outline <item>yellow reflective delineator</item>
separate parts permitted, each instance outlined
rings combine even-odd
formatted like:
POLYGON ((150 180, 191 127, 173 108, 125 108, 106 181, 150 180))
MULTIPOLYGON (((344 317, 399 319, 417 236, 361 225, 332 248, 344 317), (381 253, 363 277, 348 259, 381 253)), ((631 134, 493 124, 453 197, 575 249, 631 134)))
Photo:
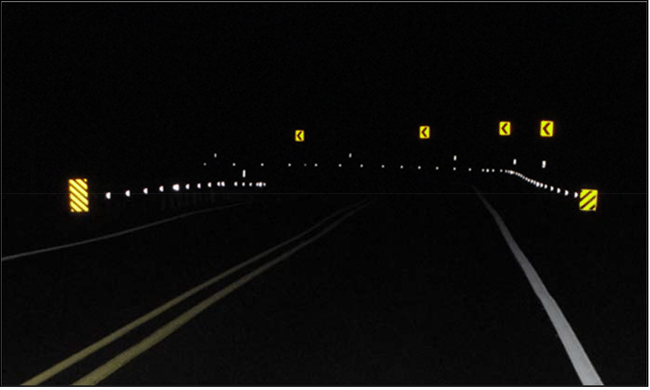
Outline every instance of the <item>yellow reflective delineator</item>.
POLYGON ((540 133, 542 137, 553 137, 554 131, 554 121, 542 120, 541 122, 540 129, 540 133))
POLYGON ((598 194, 598 191, 593 189, 582 189, 580 193, 580 201, 579 206, 581 211, 596 211, 598 194))
POLYGON ((430 127, 428 126, 420 126, 419 137, 421 139, 429 139, 430 137, 430 127))
POLYGON ((80 213, 89 211, 88 188, 87 179, 69 179, 69 190, 70 204, 71 212, 75 212, 80 213))
POLYGON ((499 123, 499 135, 502 136, 509 136, 511 133, 511 123, 507 121, 503 121, 499 123))
POLYGON ((304 130, 296 130, 295 133, 295 141, 298 142, 304 142, 304 130))

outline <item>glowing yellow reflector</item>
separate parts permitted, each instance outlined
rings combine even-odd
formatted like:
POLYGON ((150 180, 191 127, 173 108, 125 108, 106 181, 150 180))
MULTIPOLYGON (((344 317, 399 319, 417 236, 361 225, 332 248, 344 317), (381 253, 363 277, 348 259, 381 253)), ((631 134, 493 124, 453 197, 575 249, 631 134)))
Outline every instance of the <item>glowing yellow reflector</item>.
POLYGON ((430 137, 430 127, 428 126, 420 126, 419 137, 421 139, 429 139, 430 137))
POLYGON ((582 189, 580 193, 580 201, 579 206, 581 211, 596 211, 598 194, 598 190, 588 189, 582 189))
POLYGON ((298 142, 304 142, 304 130, 296 130, 295 133, 295 141, 298 142))
POLYGON ((69 179, 69 192, 70 204, 71 212, 76 213, 87 212, 89 211, 88 188, 87 179, 69 179))
POLYGON ((541 122, 540 133, 542 137, 553 137, 554 131, 554 121, 542 120, 541 122))
POLYGON ((511 133, 511 123, 507 121, 503 121, 499 123, 499 135, 502 136, 509 136, 511 133))

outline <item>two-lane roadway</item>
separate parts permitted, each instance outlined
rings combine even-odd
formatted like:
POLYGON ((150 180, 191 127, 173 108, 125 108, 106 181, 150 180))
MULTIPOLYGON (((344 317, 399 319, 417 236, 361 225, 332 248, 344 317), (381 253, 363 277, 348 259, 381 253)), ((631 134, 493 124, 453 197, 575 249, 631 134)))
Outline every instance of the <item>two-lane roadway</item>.
MULTIPOLYGON (((573 327, 575 340, 564 340, 542 300, 493 216, 477 194, 452 192, 433 195, 364 195, 267 197, 231 209, 196 215, 116 238, 64 250, 3 262, 3 384, 20 384, 191 385, 577 385, 599 370, 599 361, 587 368, 570 355, 585 330, 573 327)), ((534 253, 521 254, 534 266, 534 253)))

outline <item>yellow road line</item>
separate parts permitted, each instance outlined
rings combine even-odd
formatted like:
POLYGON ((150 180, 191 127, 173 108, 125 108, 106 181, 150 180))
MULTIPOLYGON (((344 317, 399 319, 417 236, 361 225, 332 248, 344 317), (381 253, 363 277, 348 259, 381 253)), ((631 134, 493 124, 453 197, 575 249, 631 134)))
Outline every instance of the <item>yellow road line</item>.
POLYGON ((335 222, 319 234, 304 242, 270 262, 263 265, 242 277, 203 301, 160 328, 150 335, 138 343, 119 354, 87 375, 73 383, 73 385, 94 385, 106 378, 138 356, 169 336, 185 324, 209 307, 235 290, 280 262, 288 258, 299 250, 315 241, 322 236, 328 233, 349 217, 368 205, 368 203, 349 212, 335 222))
POLYGON ((276 250, 299 239, 336 216, 359 204, 359 202, 353 205, 337 211, 302 233, 269 249, 238 265, 233 267, 222 273, 191 289, 117 330, 98 341, 53 366, 21 384, 23 385, 38 385, 62 371, 125 335, 132 330, 154 318, 202 290, 244 267, 261 259, 276 250))

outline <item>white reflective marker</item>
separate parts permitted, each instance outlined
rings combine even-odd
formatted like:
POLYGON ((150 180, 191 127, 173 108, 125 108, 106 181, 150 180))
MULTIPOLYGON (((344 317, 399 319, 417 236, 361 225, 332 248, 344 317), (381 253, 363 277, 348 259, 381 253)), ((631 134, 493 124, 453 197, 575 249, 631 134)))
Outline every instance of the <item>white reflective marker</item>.
POLYGON ((313 165, 316 167, 318 167, 318 164, 316 163, 313 165))
POLYGON ((307 163, 304 163, 304 166, 307 167, 307 163))
POLYGON ((246 169, 242 170, 242 178, 245 178, 246 176, 246 170, 244 170, 246 169))
POLYGON ((179 191, 179 184, 174 184, 173 186, 173 190, 175 191, 179 191))
POLYGON ((574 198, 578 198, 579 195, 576 191, 574 194, 574 198))
POLYGON ((291 163, 288 163, 288 167, 291 167, 291 163))
POLYGON ((342 164, 338 164, 338 167, 342 167, 342 164))
POLYGON ((217 153, 214 153, 214 158, 217 158, 217 153))
POLYGON ((250 181, 249 186, 252 186, 254 184, 251 182, 250 181))
POLYGON ((439 168, 440 167, 436 166, 436 170, 439 170, 439 168))
POLYGON ((552 185, 550 188, 550 191, 554 191, 554 187, 552 185))
POLYGON ((159 191, 162 192, 164 191, 164 186, 161 185, 159 188, 159 191))
POLYGON ((517 159, 513 159, 513 165, 516 165, 517 163, 517 159))
POLYGON ((363 164, 360 164, 360 168, 363 168, 363 164))
POLYGON ((421 170, 421 166, 418 166, 418 170, 421 170))
POLYGON ((403 165, 402 166, 401 164, 400 169, 403 169, 403 165))
POLYGON ((561 189, 559 188, 557 188, 557 193, 560 194, 561 193, 561 189))
POLYGON ((197 183, 197 188, 200 189, 201 189, 201 183, 197 183))
POLYGON ((203 165, 206 166, 207 166, 207 163, 205 161, 203 165))
POLYGON ((544 160, 543 159, 541 167, 544 169, 545 167, 546 169, 546 161, 544 160))
POLYGON ((469 169, 467 170, 471 172, 472 169, 471 168, 467 168, 469 169))
POLYGON ((381 165, 382 170, 384 168, 386 167, 383 165, 381 165))
POLYGON ((264 163, 261 163, 260 166, 263 167, 264 167, 264 163))
POLYGON ((235 181, 234 184, 235 188, 236 187, 238 186, 238 182, 235 181))
POLYGON ((212 188, 212 183, 210 182, 208 182, 208 188, 212 188))
POLYGON ((349 158, 352 158, 352 153, 349 153, 349 158))
POLYGON ((246 185, 246 183, 244 182, 242 182, 242 186, 245 187, 246 185))
POLYGON ((457 161, 457 157, 455 154, 453 157, 453 161, 457 161))
POLYGON ((130 197, 130 190, 127 190, 125 193, 126 196, 129 197, 130 197))
POLYGON ((148 194, 148 188, 144 188, 143 191, 144 194, 148 194))
POLYGON ((236 163, 234 161, 232 166, 236 166, 236 163))
POLYGON ((567 190, 565 190, 565 196, 568 196, 569 195, 569 191, 567 190))
POLYGON ((453 171, 456 171, 456 167, 453 167, 453 171))
POLYGON ((187 183, 185 188, 188 190, 190 189, 190 185, 191 184, 187 183))
POLYGON ((111 198, 111 193, 109 192, 107 192, 105 196, 107 197, 105 198, 110 200, 111 198))

